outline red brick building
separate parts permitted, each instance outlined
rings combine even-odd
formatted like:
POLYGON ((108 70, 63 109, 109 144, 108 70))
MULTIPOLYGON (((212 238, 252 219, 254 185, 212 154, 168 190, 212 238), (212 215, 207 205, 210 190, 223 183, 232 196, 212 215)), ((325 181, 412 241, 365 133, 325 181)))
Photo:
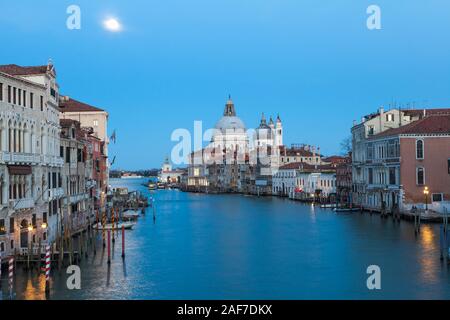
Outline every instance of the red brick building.
POLYGON ((336 188, 337 198, 338 202, 344 205, 348 205, 352 203, 351 194, 352 196, 352 158, 351 153, 347 157, 343 157, 342 161, 339 161, 336 167, 336 188))
POLYGON ((91 149, 89 153, 92 155, 92 181, 95 181, 95 187, 91 189, 91 194, 95 201, 94 205, 96 210, 104 207, 105 206, 107 190, 108 190, 107 163, 107 158, 104 152, 104 142, 95 136, 91 134, 88 136, 89 148, 91 149))
POLYGON ((398 207, 403 211, 409 211, 412 206, 425 207, 441 211, 446 201, 450 201, 450 114, 430 114, 405 126, 388 130, 372 137, 367 146, 367 152, 369 165, 366 173, 369 181, 367 197, 369 203, 373 209, 385 208, 388 212, 398 207), (425 189, 429 190, 429 194, 425 194, 425 189))

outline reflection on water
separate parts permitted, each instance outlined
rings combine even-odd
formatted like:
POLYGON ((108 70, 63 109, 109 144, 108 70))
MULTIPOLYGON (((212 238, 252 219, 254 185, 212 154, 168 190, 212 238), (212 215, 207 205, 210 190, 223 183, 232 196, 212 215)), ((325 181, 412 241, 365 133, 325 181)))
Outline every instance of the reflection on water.
POLYGON ((42 274, 37 277, 35 276, 33 277, 30 273, 29 275, 28 273, 25 287, 23 291, 23 299, 28 300, 42 300, 46 299, 45 294, 45 275, 42 274))
POLYGON ((436 269, 440 269, 440 261, 436 257, 434 253, 439 251, 439 242, 438 235, 436 236, 435 232, 430 225, 423 225, 421 228, 421 232, 419 236, 420 242, 422 249, 420 253, 419 262, 421 269, 418 275, 421 277, 424 283, 433 283, 439 280, 437 276, 436 269))
POLYGON ((421 242, 425 250, 435 250, 437 246, 436 244, 434 231, 432 229, 430 225, 424 225, 421 229, 421 242))
MULTIPOLYGON (((51 299, 356 299, 450 299, 450 282, 446 264, 440 262, 439 225, 423 225, 420 233, 416 238, 413 224, 407 222, 395 223, 390 219, 382 219, 377 215, 362 214, 336 215, 333 211, 278 198, 262 198, 233 195, 213 195, 191 194, 168 190, 158 190, 153 195, 156 201, 156 223, 151 208, 140 219, 134 230, 126 231, 126 260, 121 259, 121 236, 116 239, 110 268, 107 263, 107 253, 102 247, 101 233, 97 235, 97 254, 81 261, 82 291, 67 290, 65 270, 52 270, 51 299), (369 291, 366 286, 367 267, 374 264, 380 266, 382 273, 382 290, 378 292, 369 291)), ((18 266, 16 289, 18 299, 44 299, 45 277, 34 272, 32 277, 18 266)), ((150 195, 140 180, 114 180, 115 186, 123 185, 150 195)), ((3 283, 8 283, 3 274, 3 283)), ((3 286, 4 298, 7 289, 3 286)))

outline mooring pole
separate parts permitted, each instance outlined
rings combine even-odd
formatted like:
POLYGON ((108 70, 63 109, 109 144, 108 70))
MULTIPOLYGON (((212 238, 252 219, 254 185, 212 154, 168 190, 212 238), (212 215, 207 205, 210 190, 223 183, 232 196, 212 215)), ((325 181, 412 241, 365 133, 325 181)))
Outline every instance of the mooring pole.
POLYGON ((9 286, 10 299, 12 300, 13 298, 13 286, 14 268, 14 258, 12 257, 10 257, 8 267, 9 286))
POLYGON ((114 245, 115 241, 115 234, 114 236, 115 230, 115 210, 113 207, 111 210, 112 229, 112 242, 114 245))
POLYGON ((45 291, 46 297, 48 298, 50 291, 50 270, 51 266, 50 251, 50 245, 47 245, 46 247, 45 266, 45 280, 46 278, 45 291))
POLYGON ((107 239, 107 246, 108 256, 108 260, 107 262, 109 266, 111 263, 111 230, 108 230, 107 239))
POLYGON ((122 258, 125 259, 125 228, 122 224, 122 258))

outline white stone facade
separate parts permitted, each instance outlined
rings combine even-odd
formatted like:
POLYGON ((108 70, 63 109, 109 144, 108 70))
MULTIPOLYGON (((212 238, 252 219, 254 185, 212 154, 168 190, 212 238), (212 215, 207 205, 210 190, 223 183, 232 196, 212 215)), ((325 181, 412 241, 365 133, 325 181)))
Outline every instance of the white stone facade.
POLYGON ((50 63, 43 71, 33 74, 13 75, 0 71, 0 188, 1 192, 0 201, 0 254, 5 255, 14 254, 25 254, 30 250, 36 250, 39 243, 43 245, 54 240, 57 234, 59 215, 59 200, 62 195, 61 189, 51 184, 54 176, 60 177, 63 162, 59 154, 60 143, 59 136, 60 132, 58 104, 58 90, 53 67, 50 63))

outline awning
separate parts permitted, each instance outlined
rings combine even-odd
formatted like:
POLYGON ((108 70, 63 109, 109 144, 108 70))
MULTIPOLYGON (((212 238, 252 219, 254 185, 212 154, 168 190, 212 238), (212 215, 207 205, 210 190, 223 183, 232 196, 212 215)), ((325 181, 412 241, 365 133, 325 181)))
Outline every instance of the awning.
POLYGON ((31 166, 23 165, 8 165, 8 170, 10 175, 27 175, 32 174, 32 168, 31 166))

